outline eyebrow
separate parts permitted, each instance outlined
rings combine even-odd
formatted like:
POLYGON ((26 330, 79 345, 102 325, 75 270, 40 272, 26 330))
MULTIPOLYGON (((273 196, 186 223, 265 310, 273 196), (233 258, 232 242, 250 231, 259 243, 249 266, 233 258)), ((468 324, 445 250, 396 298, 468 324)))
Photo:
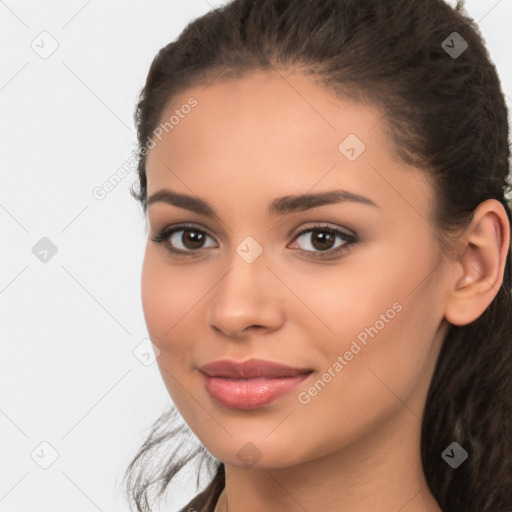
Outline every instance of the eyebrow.
MULTIPOLYGON (((293 212, 302 211, 325 205, 346 202, 353 202, 379 208, 377 204, 367 197, 344 190, 332 190, 330 191, 298 195, 289 195, 274 199, 269 205, 267 209, 268 216, 283 215, 293 212)), ((162 202, 191 211, 204 216, 211 217, 217 216, 217 214, 212 206, 206 201, 196 197, 176 192, 166 188, 158 191, 151 195, 146 202, 147 206, 158 202, 162 202)))

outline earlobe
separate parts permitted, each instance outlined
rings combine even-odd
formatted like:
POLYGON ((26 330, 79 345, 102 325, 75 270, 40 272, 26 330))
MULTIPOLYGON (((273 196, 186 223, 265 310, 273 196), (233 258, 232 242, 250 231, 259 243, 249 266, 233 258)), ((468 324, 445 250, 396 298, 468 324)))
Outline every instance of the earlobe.
POLYGON ((463 254, 457 261, 453 262, 457 274, 446 305, 445 317, 451 324, 460 326, 469 324, 478 318, 487 308, 495 298, 503 282, 504 272, 507 256, 510 246, 510 225, 505 209, 500 202, 492 199, 484 201, 475 209, 474 216, 463 237, 464 243, 463 254))

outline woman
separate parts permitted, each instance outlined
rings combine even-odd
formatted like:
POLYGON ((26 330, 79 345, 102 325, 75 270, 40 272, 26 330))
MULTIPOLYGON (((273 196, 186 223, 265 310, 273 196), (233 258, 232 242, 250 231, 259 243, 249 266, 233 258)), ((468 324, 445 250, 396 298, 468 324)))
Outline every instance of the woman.
POLYGON ((135 194, 148 218, 149 233, 142 273, 142 301, 149 334, 159 353, 159 369, 176 408, 201 444, 194 453, 179 453, 179 440, 186 427, 174 426, 174 411, 164 414, 127 471, 127 490, 138 511, 151 510, 150 489, 157 484, 161 496, 179 470, 200 453, 215 471, 211 484, 182 511, 450 511, 503 512, 512 508, 512 351, 510 207, 507 203, 509 163, 507 112, 498 78, 475 24, 463 14, 462 4, 453 9, 440 0, 236 0, 197 19, 155 57, 138 105, 139 187, 135 194), (157 463, 154 451, 169 446, 166 459, 157 463))

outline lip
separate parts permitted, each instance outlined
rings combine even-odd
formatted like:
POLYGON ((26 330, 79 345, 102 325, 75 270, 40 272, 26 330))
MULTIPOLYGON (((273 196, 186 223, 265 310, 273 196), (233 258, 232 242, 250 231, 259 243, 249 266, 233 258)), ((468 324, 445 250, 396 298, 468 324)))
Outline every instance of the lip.
POLYGON ((204 382, 206 390, 213 400, 226 407, 236 409, 252 409, 264 406, 287 394, 309 377, 313 370, 306 368, 296 368, 269 361, 257 359, 251 359, 243 362, 237 362, 229 360, 219 360, 203 365, 199 369, 203 374, 204 382))

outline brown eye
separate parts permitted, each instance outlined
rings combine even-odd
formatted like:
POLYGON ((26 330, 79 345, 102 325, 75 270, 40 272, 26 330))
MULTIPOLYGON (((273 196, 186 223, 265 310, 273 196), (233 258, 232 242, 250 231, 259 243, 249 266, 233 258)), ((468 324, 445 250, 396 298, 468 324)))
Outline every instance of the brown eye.
POLYGON ((205 238, 205 234, 196 230, 181 230, 177 233, 182 232, 182 234, 180 239, 181 243, 188 249, 199 249, 204 243, 205 238))
POLYGON ((301 251, 309 253, 311 257, 320 257, 332 255, 340 253, 348 248, 358 240, 355 236, 344 232, 340 230, 324 226, 318 226, 301 232, 294 240, 293 245, 298 246, 297 241, 302 240, 302 247, 301 251), (336 245, 336 239, 340 239, 342 241, 336 245))
POLYGON ((329 231, 324 230, 322 231, 313 231, 314 234, 312 238, 312 243, 314 247, 320 250, 326 250, 331 249, 336 237, 333 233, 329 231))
POLYGON ((205 232, 193 226, 185 226, 168 227, 165 228, 151 239, 155 242, 165 244, 166 248, 173 253, 184 253, 182 254, 198 252, 208 247, 204 243, 209 239, 213 239, 205 232))

